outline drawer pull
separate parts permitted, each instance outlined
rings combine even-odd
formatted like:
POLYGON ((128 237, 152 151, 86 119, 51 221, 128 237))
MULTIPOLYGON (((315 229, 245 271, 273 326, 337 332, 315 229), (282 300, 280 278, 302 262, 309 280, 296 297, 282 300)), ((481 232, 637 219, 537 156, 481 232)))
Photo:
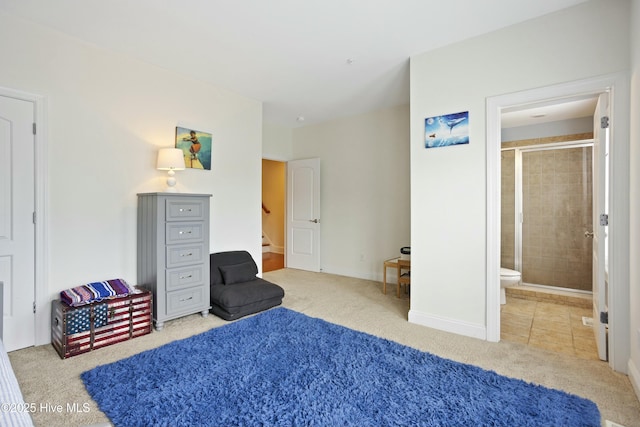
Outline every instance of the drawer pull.
POLYGON ((190 230, 186 231, 179 231, 179 233, 180 235, 185 234, 192 234, 192 231, 190 230))
POLYGON ((194 254, 192 253, 183 253, 179 255, 182 257, 191 256, 194 254))
POLYGON ((181 299, 180 302, 183 302, 188 301, 193 299, 193 296, 190 297, 185 299, 181 299))
POLYGON ((181 212, 191 212, 192 210, 191 208, 187 209, 181 208, 178 210, 181 212))
POLYGON ((187 276, 180 276, 181 281, 183 279, 187 279, 192 278, 192 275, 191 274, 187 276))

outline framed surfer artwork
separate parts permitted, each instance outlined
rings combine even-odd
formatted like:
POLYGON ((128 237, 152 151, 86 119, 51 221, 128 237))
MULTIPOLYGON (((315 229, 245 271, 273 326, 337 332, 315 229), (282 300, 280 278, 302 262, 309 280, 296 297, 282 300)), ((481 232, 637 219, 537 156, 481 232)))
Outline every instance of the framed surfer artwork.
POLYGON ((425 148, 432 148, 465 144, 469 144, 469 116, 468 111, 426 118, 425 121, 425 148))
POLYGON ((211 170, 212 134, 207 132, 177 126, 175 134, 176 138, 175 147, 181 149, 184 154, 185 164, 186 168, 200 169, 205 170, 211 170))

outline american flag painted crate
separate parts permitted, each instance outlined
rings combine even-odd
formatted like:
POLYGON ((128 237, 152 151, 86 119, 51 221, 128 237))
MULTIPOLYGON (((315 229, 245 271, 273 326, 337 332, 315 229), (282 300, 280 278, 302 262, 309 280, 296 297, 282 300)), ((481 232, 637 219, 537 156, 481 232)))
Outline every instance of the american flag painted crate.
POLYGON ((151 333, 152 324, 151 314, 152 310, 152 296, 149 291, 141 290, 141 292, 122 297, 75 307, 71 306, 60 300, 52 301, 51 322, 52 344, 62 359, 151 333))

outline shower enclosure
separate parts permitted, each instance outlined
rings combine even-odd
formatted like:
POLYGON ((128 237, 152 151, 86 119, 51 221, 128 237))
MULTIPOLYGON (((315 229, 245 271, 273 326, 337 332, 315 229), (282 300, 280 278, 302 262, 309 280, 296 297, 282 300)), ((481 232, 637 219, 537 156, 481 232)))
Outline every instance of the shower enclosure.
POLYGON ((522 283, 568 289, 580 292, 592 292, 592 140, 583 140, 569 143, 519 146, 502 149, 502 217, 501 266, 522 271, 522 283))

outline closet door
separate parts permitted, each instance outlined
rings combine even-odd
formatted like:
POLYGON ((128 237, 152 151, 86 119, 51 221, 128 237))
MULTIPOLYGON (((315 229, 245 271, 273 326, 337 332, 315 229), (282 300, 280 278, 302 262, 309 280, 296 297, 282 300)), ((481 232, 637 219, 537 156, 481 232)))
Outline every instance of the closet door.
POLYGON ((35 175, 34 106, 33 102, 4 96, 0 96, 0 282, 3 282, 3 341, 7 352, 35 345, 35 175))

